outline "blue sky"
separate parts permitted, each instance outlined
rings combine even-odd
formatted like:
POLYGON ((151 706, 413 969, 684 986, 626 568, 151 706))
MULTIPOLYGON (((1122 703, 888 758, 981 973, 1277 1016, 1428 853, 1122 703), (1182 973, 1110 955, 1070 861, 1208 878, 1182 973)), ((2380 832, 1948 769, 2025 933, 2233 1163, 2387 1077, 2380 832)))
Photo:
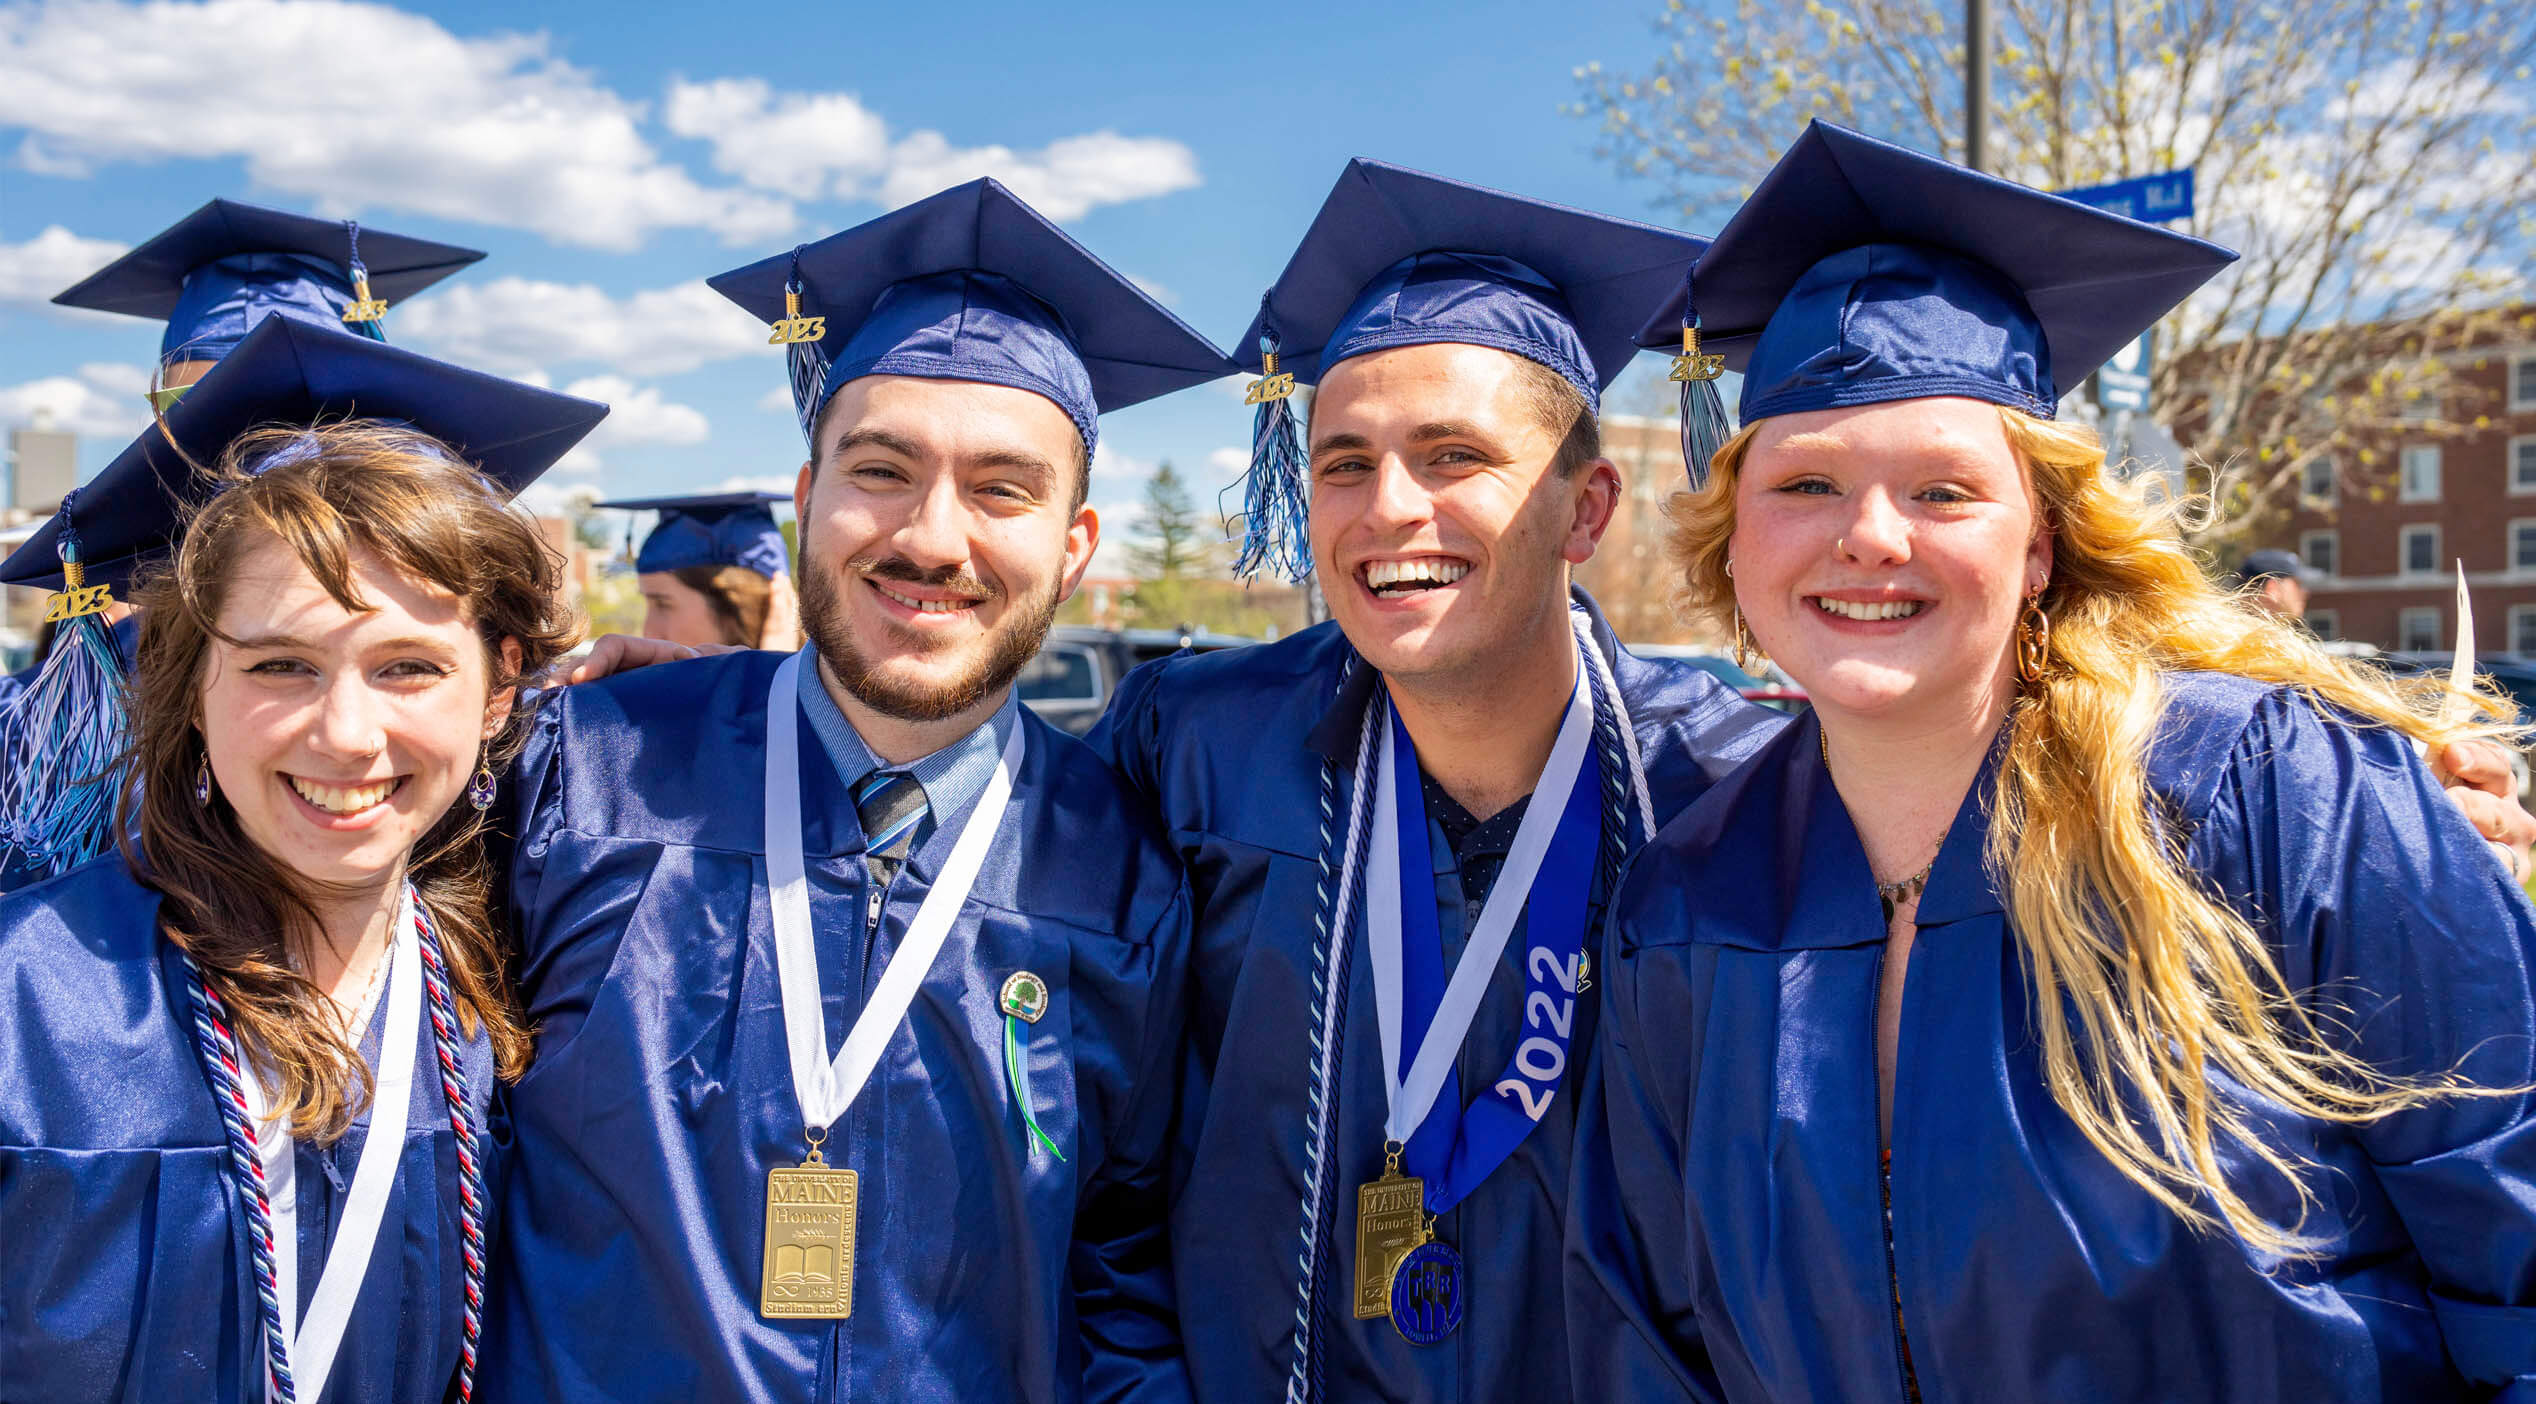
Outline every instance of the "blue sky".
MULTIPOLYGON (((696 280, 979 174, 997 174, 1219 344, 1237 336, 1347 157, 1360 153, 1592 208, 1651 218, 1651 191, 1593 158, 1591 124, 1561 114, 1579 63, 1642 64, 1659 0, 1215 7, 1180 4, 631 7, 620 4, 394 6, 213 0, 206 4, 0 3, 0 423, 23 422, 40 409, 82 434, 91 471, 140 426, 139 383, 156 348, 156 323, 45 308, 48 295, 216 194, 337 216, 489 250, 489 259, 389 314, 389 338, 455 360, 615 401, 611 423, 544 486, 648 494, 791 476, 802 447, 778 396, 782 362, 746 318, 696 286, 696 280)), ((1092 500, 1112 509, 1134 502, 1153 463, 1169 457, 1209 492, 1228 480, 1249 425, 1235 389, 1203 388, 1107 417, 1092 500)))

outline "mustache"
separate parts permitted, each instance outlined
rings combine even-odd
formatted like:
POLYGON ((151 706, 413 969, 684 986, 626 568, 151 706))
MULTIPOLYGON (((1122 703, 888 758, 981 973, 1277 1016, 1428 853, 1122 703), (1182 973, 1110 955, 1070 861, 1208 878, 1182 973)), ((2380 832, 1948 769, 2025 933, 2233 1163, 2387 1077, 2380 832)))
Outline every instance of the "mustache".
POLYGON ((844 569, 849 573, 932 588, 952 590, 986 600, 998 599, 1003 592, 959 566, 920 567, 902 556, 860 556, 847 561, 844 569))

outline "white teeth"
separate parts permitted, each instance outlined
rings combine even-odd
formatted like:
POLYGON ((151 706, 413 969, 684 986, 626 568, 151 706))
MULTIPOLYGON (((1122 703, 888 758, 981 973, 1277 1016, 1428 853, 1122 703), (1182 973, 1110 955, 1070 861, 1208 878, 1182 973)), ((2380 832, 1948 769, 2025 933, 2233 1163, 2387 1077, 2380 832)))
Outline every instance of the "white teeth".
POLYGON ((876 588, 888 598, 909 608, 928 613, 951 613, 970 607, 973 602, 960 600, 921 600, 902 595, 876 582, 876 588))
POLYGON ((1418 558, 1420 559, 1370 562, 1364 566, 1364 579, 1369 588, 1379 589, 1388 585, 1410 582, 1433 585, 1449 585, 1465 577, 1471 568, 1467 563, 1443 558, 1418 558))
POLYGON ((288 781, 300 797, 312 805, 333 814, 348 815, 359 813, 385 801, 401 784, 401 780, 388 780, 365 785, 343 787, 327 785, 290 775, 288 781))
POLYGON ((1893 601, 1877 603, 1859 603, 1814 596, 1814 603, 1824 612, 1854 620, 1875 621, 1914 616, 1925 608, 1925 603, 1918 601, 1893 601))

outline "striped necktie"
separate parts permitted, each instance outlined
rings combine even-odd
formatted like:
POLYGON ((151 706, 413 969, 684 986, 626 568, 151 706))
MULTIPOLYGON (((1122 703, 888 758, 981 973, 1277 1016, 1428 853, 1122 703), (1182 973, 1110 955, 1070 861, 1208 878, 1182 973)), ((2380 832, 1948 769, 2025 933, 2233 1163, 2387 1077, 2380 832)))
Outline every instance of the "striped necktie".
POLYGON ((923 787, 905 771, 881 770, 868 775, 856 788, 855 803, 867 839, 866 860, 871 879, 866 926, 877 925, 883 895, 911 851, 930 813, 923 787))

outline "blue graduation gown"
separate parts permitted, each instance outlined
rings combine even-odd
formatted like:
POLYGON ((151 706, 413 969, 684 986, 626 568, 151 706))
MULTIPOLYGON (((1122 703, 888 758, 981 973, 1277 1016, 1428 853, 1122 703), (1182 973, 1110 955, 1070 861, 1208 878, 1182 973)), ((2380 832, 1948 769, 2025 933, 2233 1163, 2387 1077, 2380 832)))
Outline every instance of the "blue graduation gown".
MULTIPOLYGON (((1886 934, 1859 840, 1821 762, 1810 719, 1662 833, 1624 880, 1611 938, 1603 1078, 1580 1127, 1570 1299, 1580 1398, 1900 1401, 1897 1307, 1926 1402, 2224 1400, 2247 1404, 2536 1397, 2536 1128, 2526 1096, 2444 1100, 2363 1126, 2319 1124, 2256 1105, 2261 1134, 2314 1165, 2316 1259, 2263 1262, 2233 1235, 2193 1233, 2086 1143, 2043 1086, 2024 964, 1983 865, 1985 779, 1953 825, 1920 903, 1902 1014, 1892 1118, 1890 1267, 1880 1202, 1874 1012, 1886 934)), ((2148 776, 2184 839, 2188 861, 2266 940, 2284 978, 2357 1057, 2398 1076, 2456 1070, 2486 1087, 2536 1084, 2536 916, 2400 736, 2328 719, 2294 693, 2217 674, 2170 674, 2148 776)), ((2239 1152, 2225 1156, 2233 1181, 2272 1222, 2288 1222, 2295 1199, 2239 1152)))
MULTIPOLYGON (((1364 707, 1379 678, 1362 664, 1335 694, 1348 648, 1336 626, 1323 624, 1272 644, 1157 661, 1130 673, 1092 739, 1158 808, 1189 870, 1197 911, 1192 1000, 1172 1217, 1183 1329, 1200 1398, 1211 1402, 1284 1399, 1293 1352, 1305 1194, 1323 756, 1337 759, 1342 831, 1364 707)), ((1467 1319, 1441 1346, 1410 1346, 1387 1320, 1355 1320, 1350 1303, 1356 1187, 1382 1173, 1386 1108, 1370 960, 1353 961, 1339 1051, 1335 1194, 1320 1271, 1324 1399, 1410 1401, 1564 1399, 1568 1368, 1558 1305, 1561 1222, 1577 1066, 1590 1046, 1596 994, 1579 997, 1567 1090, 1508 1158, 1436 1227, 1468 1260, 1467 1319)), ((1659 823, 1739 762, 1785 721, 1687 665, 1635 659, 1593 613, 1596 641, 1615 669, 1645 760, 1659 823)), ((1465 1102, 1496 1080, 1522 1036, 1526 940, 1519 922, 1455 1065, 1465 1102)), ((1478 915, 1448 871, 1436 888, 1444 932, 1466 931, 1478 915)))
MULTIPOLYGON (((0 1400, 262 1403, 264 1365, 244 1206, 236 1191, 217 1098, 198 1052, 184 959, 157 931, 158 893, 139 884, 116 854, 0 900, 0 1275, 0 1400)), ((322 1399, 438 1404, 456 1374, 462 1326, 458 1166, 427 1019, 419 1043, 405 1146, 372 1259, 322 1399)), ((366 1107, 334 1147, 297 1143, 299 1288, 303 1304, 314 1291, 370 1124, 366 1107)), ((479 1128, 493 1079, 489 1045, 480 1031, 462 1055, 479 1128)), ((374 1018, 362 1052, 375 1059, 381 1021, 374 1018)))
MULTIPOLYGON (((535 1064, 509 1096, 518 1142, 486 1322, 485 1397, 522 1400, 1037 1401, 1186 1399, 1160 1206, 1186 960, 1187 895, 1168 848, 1136 816, 1114 776, 1079 742, 1022 713, 1027 752, 986 865, 867 1087, 828 1133, 826 1161, 858 1171, 861 1202, 849 1319, 768 1321, 758 1315, 768 1169, 801 1164, 807 1146, 788 1061, 766 885, 762 784, 767 686, 784 655, 749 651, 647 669, 549 695, 516 772, 521 818, 510 881, 525 1003, 539 1034, 535 1064), (1046 981, 1049 1012, 1023 1027, 1036 1120, 1066 1158, 1033 1147, 1008 1085, 999 991, 1021 969, 1046 981)), ((876 941, 864 938, 865 844, 849 794, 802 719, 803 839, 828 1050, 838 1048, 956 840, 967 813, 943 816, 889 888, 876 941)))

